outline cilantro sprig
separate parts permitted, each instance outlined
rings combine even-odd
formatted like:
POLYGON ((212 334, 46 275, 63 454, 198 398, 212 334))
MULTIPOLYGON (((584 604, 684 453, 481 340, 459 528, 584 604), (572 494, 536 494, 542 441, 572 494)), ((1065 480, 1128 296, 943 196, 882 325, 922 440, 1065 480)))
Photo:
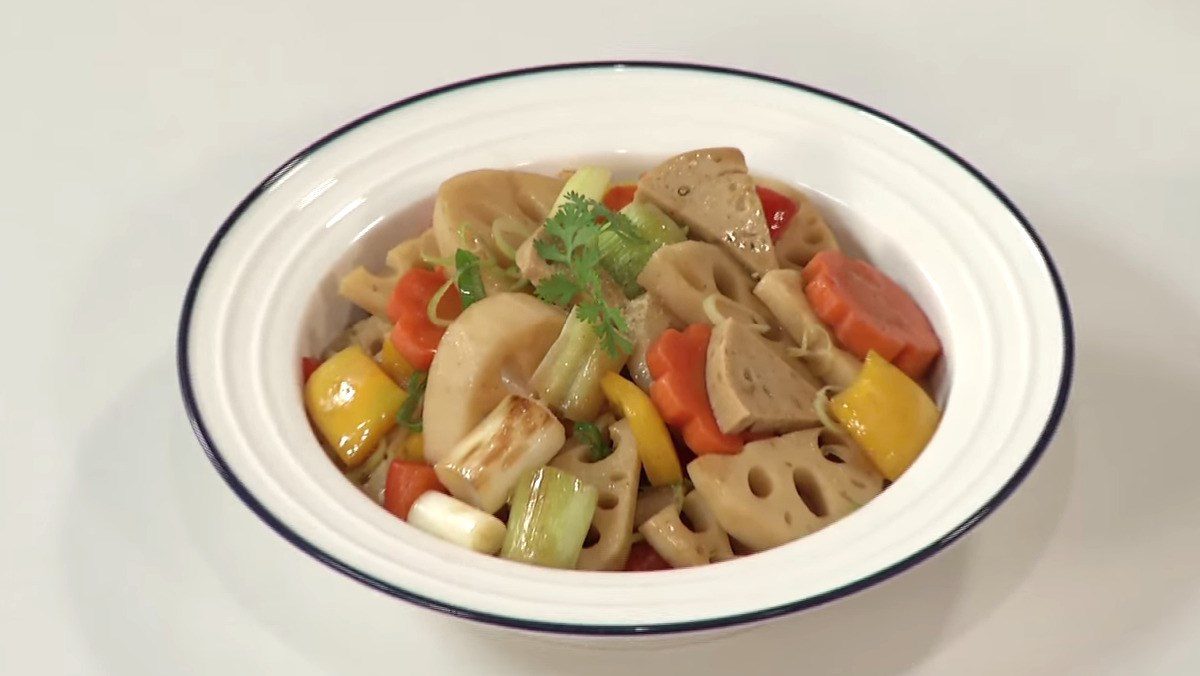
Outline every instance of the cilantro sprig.
POLYGON ((591 460, 598 461, 608 457, 614 450, 605 438, 598 426, 593 423, 584 421, 575 423, 573 433, 577 440, 589 447, 591 460))
POLYGON ((544 224, 544 236, 533 242, 537 253, 549 263, 559 264, 559 268, 537 286, 536 294, 543 301, 566 308, 576 303, 578 316, 593 326, 603 349, 615 357, 632 350, 628 325, 620 310, 605 301, 600 273, 601 255, 597 240, 602 231, 610 231, 635 243, 643 240, 627 216, 608 208, 596 200, 572 192, 565 195, 565 202, 544 224))

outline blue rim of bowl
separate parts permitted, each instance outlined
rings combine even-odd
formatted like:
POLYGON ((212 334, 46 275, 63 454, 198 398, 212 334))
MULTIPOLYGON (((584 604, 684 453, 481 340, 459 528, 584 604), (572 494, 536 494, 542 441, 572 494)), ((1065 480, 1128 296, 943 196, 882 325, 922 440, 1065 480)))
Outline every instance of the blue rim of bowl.
POLYGON ((666 634, 722 628, 771 619, 839 599, 893 577, 949 546, 1001 505, 1033 469, 1053 437, 1065 410, 1074 368, 1074 334, 1072 317, 1063 282, 1042 240, 1014 203, 989 179, 966 160, 930 136, 879 110, 829 91, 775 76, 720 66, 673 62, 644 61, 594 61, 537 66, 495 73, 448 84, 397 101, 358 118, 320 138, 276 169, 242 200, 210 240, 201 257, 185 294, 177 338, 177 367, 184 404, 194 432, 210 461, 237 496, 266 524, 305 553, 337 571, 372 588, 421 606, 468 620, 538 632, 601 636, 666 634), (207 268, 221 241, 252 203, 297 164, 343 134, 378 117, 423 100, 476 85, 547 72, 623 68, 697 72, 725 75, 772 83, 817 95, 877 117, 927 143, 971 174, 1003 204, 1024 229, 1041 256, 1052 281, 1059 304, 1063 334, 1063 363, 1055 401, 1036 443, 1008 482, 976 512, 938 539, 908 557, 880 571, 822 594, 751 612, 692 621, 657 624, 594 625, 536 621, 476 611, 417 594, 374 577, 344 563, 293 531, 261 504, 231 471, 212 439, 201 416, 192 386, 187 354, 192 311, 207 268))

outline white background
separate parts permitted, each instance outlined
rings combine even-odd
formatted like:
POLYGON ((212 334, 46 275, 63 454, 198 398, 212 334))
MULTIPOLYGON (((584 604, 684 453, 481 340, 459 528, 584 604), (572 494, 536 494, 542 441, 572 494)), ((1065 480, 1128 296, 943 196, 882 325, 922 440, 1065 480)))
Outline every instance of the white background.
POLYGON ((973 3, 947 2, 562 3, 253 2, 113 0, 5 8, 0 24, 0 308, 4 322, 0 399, 0 674, 328 673, 513 674, 734 673, 875 674, 1200 674, 1200 41, 1200 5, 1186 0, 973 3), (194 442, 179 400, 174 367, 174 333, 184 286, 205 243, 234 204, 277 164, 331 128, 387 102, 445 82, 505 68, 557 61, 624 57, 703 61, 772 72, 848 95, 906 120, 963 154, 1005 189, 1040 231, 1061 268, 1076 312, 1078 362, 1072 401, 1059 435, 1030 479, 1002 509, 954 547, 900 577, 842 601, 750 631, 686 648, 599 651, 486 631, 405 605, 333 573, 277 537, 227 490, 194 442))

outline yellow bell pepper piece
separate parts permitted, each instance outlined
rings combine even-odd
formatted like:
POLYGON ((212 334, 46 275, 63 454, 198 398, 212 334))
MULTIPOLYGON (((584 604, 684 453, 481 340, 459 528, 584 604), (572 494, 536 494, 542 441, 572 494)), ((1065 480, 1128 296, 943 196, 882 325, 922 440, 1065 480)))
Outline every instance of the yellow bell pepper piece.
POLYGON ((406 383, 414 370, 413 366, 407 362, 397 349, 389 336, 385 336, 382 349, 378 359, 381 368, 398 384, 406 383))
POLYGON ((316 369, 305 385, 305 402, 308 413, 314 424, 346 468, 354 468, 367 459, 382 437, 396 425, 396 415, 406 396, 404 391, 358 346, 351 346, 332 356, 316 369))
POLYGON ((600 380, 601 388, 612 407, 620 412, 629 422, 637 447, 637 452, 648 478, 653 486, 665 486, 682 482, 682 469, 672 440, 662 419, 650 398, 633 383, 614 372, 608 372, 600 380))
POLYGON ((424 451, 424 442, 422 433, 411 433, 405 440, 404 445, 404 454, 406 460, 414 462, 425 462, 424 451))
POLYGON ((931 438, 938 423, 940 412, 927 393, 901 370, 871 350, 859 374, 849 387, 830 400, 830 412, 864 450, 884 476, 894 481, 907 470, 931 438))

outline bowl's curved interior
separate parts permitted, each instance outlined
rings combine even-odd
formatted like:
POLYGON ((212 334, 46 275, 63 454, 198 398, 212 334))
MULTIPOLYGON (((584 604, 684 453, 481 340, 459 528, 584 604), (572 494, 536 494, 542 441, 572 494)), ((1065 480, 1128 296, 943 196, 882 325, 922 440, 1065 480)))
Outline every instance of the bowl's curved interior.
POLYGON ((1018 216, 972 172, 923 138, 839 100, 784 84, 719 72, 645 67, 554 69, 477 83, 408 102, 348 130, 288 166, 236 213, 201 267, 181 339, 185 394, 209 452, 256 509, 301 546, 340 569, 383 589, 467 616, 542 629, 621 632, 685 629, 756 619, 828 598, 900 569, 947 542, 998 501, 1045 443, 1062 403, 1069 369, 1069 326, 1052 268, 1018 216), (326 457, 308 427, 300 395, 298 356, 316 352, 352 318, 352 308, 335 293, 339 276, 358 264, 380 267, 387 248, 427 227, 437 184, 457 172, 482 167, 521 167, 548 172, 592 161, 631 175, 685 148, 732 144, 744 150, 753 171, 802 186, 813 195, 845 244, 870 259, 914 293, 943 340, 946 353, 935 379, 944 420, 921 458, 897 483, 852 516, 787 546, 731 562, 699 568, 640 575, 544 570, 473 554, 427 536, 382 511, 343 479, 326 457))

